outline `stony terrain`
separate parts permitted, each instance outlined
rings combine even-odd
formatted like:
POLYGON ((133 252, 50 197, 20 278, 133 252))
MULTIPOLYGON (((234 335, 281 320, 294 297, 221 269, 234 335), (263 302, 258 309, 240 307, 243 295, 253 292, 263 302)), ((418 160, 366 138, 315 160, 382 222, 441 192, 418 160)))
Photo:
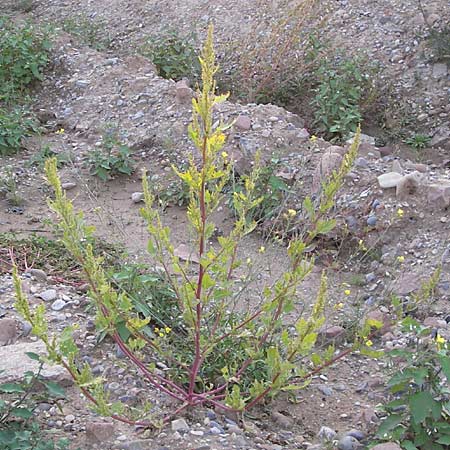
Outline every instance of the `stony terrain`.
MULTIPOLYGON (((106 51, 96 51, 61 31, 52 51, 52 62, 44 81, 36 88, 34 106, 45 132, 24 141, 24 152, 0 161, 0 171, 7 166, 13 167, 24 204, 12 207, 6 199, 0 199, 0 232, 37 233, 51 237, 47 219, 52 218, 45 201, 49 192, 42 179, 42 170, 26 164, 45 144, 71 155, 71 162, 61 169, 61 178, 74 203, 97 228, 98 237, 125 245, 132 258, 145 260, 146 232, 138 213, 139 169, 133 176, 102 183, 89 175, 82 158, 101 144, 105 124, 118 123, 124 141, 132 148, 136 166, 147 169, 152 180, 164 187, 173 176, 171 166, 184 163, 192 149, 185 131, 190 120, 192 91, 188 86, 158 77, 151 63, 133 51, 149 35, 171 27, 203 36, 208 22, 215 21, 219 55, 238 42, 249 45, 248 35, 256 29, 263 37, 267 24, 278 19, 288 2, 201 1, 197 0, 167 2, 134 0, 74 1, 35 1, 30 12, 16 12, 17 18, 56 23, 79 13, 102 21, 112 44, 106 51)), ((392 84, 393 95, 403 106, 386 115, 393 123, 406 114, 416 120, 417 127, 433 137, 430 148, 416 152, 397 141, 380 147, 378 131, 365 130, 359 156, 340 193, 337 205, 338 232, 324 244, 314 272, 300 293, 306 304, 316 286, 322 269, 329 269, 331 319, 322 332, 325 339, 338 339, 346 323, 354 321, 361 304, 375 317, 389 323, 387 299, 392 291, 407 302, 440 263, 443 267, 436 300, 420 319, 450 340, 450 188, 449 69, 444 63, 432 63, 421 38, 430 26, 440 26, 450 19, 448 1, 427 2, 425 16, 408 1, 329 1, 320 2, 320 10, 329 20, 318 30, 344 47, 363 49, 384 65, 384 75, 392 84), (361 261, 353 251, 360 241, 381 256, 371 262, 361 261), (333 306, 345 302, 342 309, 333 306)), ((47 375, 68 385, 68 398, 61 412, 50 403, 39 404, 39 416, 46 427, 71 438, 73 449, 295 449, 326 449, 324 442, 331 437, 341 450, 363 448, 378 421, 376 407, 386 399, 386 362, 351 356, 315 379, 294 397, 282 397, 238 423, 211 410, 200 410, 176 419, 160 433, 138 430, 94 416, 63 372, 49 367, 47 375)), ((303 196, 314 192, 324 175, 339 165, 348 145, 337 146, 311 136, 309 117, 301 117, 276 106, 225 102, 216 113, 225 122, 237 120, 229 133, 225 150, 235 158, 237 170, 248 170, 257 149, 267 161, 274 155, 283 162, 283 177, 297 187, 292 203, 300 211, 303 196)), ((123 362, 121 353, 109 340, 98 344, 83 287, 49 268, 44 272, 31 269, 23 275, 23 284, 32 304, 46 303, 52 330, 60 330, 70 323, 79 323, 76 340, 95 373, 107 376, 110 392, 131 402, 146 394, 159 410, 171 407, 163 396, 148 389, 123 362)), ((15 311, 12 278, 6 269, 0 277, 0 361, 9 361, 1 378, 16 378, 29 364, 22 352, 43 350, 15 311)), ((271 281, 286 265, 285 247, 255 232, 245 242, 240 256, 258 259, 258 249, 264 243, 268 262, 257 262, 261 282, 271 281)), ((176 206, 167 208, 162 218, 171 228, 181 256, 190 250, 184 209, 176 206)), ((375 348, 388 349, 408 345, 408 336, 388 326, 375 341, 375 348)), ((218 214, 219 227, 226 231, 232 218, 226 208, 218 214)), ((1 8, 8 10, 13 2, 5 1, 1 8)), ((30 263, 41 255, 30 255, 30 263)))

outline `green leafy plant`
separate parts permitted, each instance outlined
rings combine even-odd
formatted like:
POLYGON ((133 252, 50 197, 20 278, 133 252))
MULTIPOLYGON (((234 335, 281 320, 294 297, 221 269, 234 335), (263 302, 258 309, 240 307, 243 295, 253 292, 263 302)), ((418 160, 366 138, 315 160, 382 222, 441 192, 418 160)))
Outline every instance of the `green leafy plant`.
POLYGON ((101 180, 105 181, 121 174, 130 175, 134 172, 134 164, 131 149, 121 141, 114 127, 109 127, 103 137, 102 148, 93 150, 88 154, 86 159, 92 175, 98 176, 101 180))
POLYGON ((62 23, 62 29, 73 36, 84 44, 100 51, 110 48, 111 42, 109 37, 106 33, 106 28, 104 23, 93 20, 83 15, 79 15, 65 18, 62 23))
MULTIPOLYGON (((285 200, 290 191, 289 187, 281 177, 276 175, 277 170, 281 167, 278 160, 272 159, 271 161, 258 169, 258 176, 255 180, 254 191, 254 195, 261 200, 247 211, 247 220, 260 223, 279 215, 285 206, 285 200)), ((228 183, 224 190, 228 195, 228 204, 233 210, 234 206, 234 202, 233 198, 237 194, 245 192, 245 177, 237 177, 233 173, 228 183)))
POLYGON ((414 318, 408 317, 401 322, 405 332, 414 333, 416 342, 415 348, 394 350, 389 353, 395 367, 395 373, 388 383, 392 395, 394 399, 384 406, 386 417, 381 424, 377 432, 377 437, 380 441, 389 440, 398 441, 405 450, 444 450, 450 447, 450 345, 444 338, 434 331, 421 325, 414 318))
POLYGON ((0 192, 6 199, 10 205, 15 206, 19 206, 23 204, 23 199, 21 196, 17 185, 16 176, 12 169, 8 167, 4 176, 0 176, 0 192))
POLYGON ((18 108, 11 110, 5 109, 0 107, 0 157, 17 152, 21 147, 21 143, 23 138, 31 134, 36 129, 34 121, 27 117, 23 110, 18 108))
MULTIPOLYGON (((10 274, 12 271, 12 263, 9 262, 12 254, 16 265, 21 271, 25 271, 29 268, 34 268, 44 270, 49 276, 58 277, 68 283, 74 282, 82 284, 83 277, 81 273, 81 268, 67 251, 63 243, 56 239, 52 239, 45 236, 39 236, 35 234, 24 236, 13 233, 0 233, 0 274, 10 274)), ((105 266, 113 269, 118 266, 120 258, 123 258, 123 251, 117 246, 108 243, 97 238, 92 238, 90 242, 97 251, 103 253, 105 266)))
POLYGON ((437 62, 450 62, 450 27, 448 26, 441 29, 431 29, 428 39, 429 44, 434 51, 433 59, 437 62))
POLYGON ((431 140, 431 137, 426 135, 420 134, 414 134, 414 135, 405 140, 405 143, 410 146, 417 150, 426 148, 429 144, 431 140))
POLYGON ((168 206, 172 205, 176 205, 181 207, 189 204, 190 194, 188 187, 181 180, 177 178, 176 180, 172 181, 165 187, 163 187, 158 184, 152 185, 152 192, 157 198, 158 202, 163 210, 168 206))
POLYGON ((39 29, 29 24, 18 26, 6 18, 0 18, 0 47, 2 50, 0 54, 0 100, 9 101, 22 91, 34 81, 43 79, 43 70, 48 62, 48 52, 50 48, 50 43, 48 30, 39 29))
POLYGON ((156 67, 159 75, 164 78, 176 80, 177 81, 186 78, 192 81, 198 79, 200 68, 198 61, 197 53, 192 43, 193 37, 183 38, 174 30, 160 37, 151 38, 139 49, 142 55, 149 58, 156 67))
MULTIPOLYGON (((231 233, 218 238, 217 245, 212 245, 210 239, 216 228, 210 217, 223 201, 223 190, 229 179, 232 168, 223 149, 227 126, 214 121, 213 113, 216 105, 226 99, 226 95, 216 95, 214 76, 217 72, 211 27, 200 60, 202 68, 202 86, 193 102, 193 117, 188 133, 200 156, 198 164, 192 157, 186 170, 176 170, 177 175, 189 186, 190 198, 187 215, 195 241, 194 255, 199 264, 194 267, 178 257, 170 238, 170 229, 163 225, 145 173, 142 180, 145 204, 141 211, 150 236, 147 248, 175 296, 173 322, 163 328, 152 323, 153 316, 138 310, 127 292, 116 288, 102 266, 102 258, 95 256, 93 248, 89 243, 94 228, 85 224, 82 213, 76 213, 61 186, 54 158, 48 160, 45 167, 47 180, 54 189, 54 199, 48 203, 59 219, 58 226, 62 233, 62 240, 75 260, 82 266, 90 286, 90 296, 96 308, 96 325, 98 332, 110 335, 126 358, 138 368, 142 377, 156 389, 180 402, 180 406, 161 420, 163 424, 187 408, 207 404, 227 411, 242 412, 282 391, 300 389, 311 380, 312 376, 354 351, 369 355, 373 354, 366 344, 372 329, 382 326, 378 321, 368 320, 357 334, 352 346, 336 354, 333 345, 323 349, 316 345, 319 328, 324 324, 327 286, 324 273, 314 304, 307 310, 296 305, 298 287, 313 270, 313 262, 306 253, 309 244, 318 236, 330 232, 337 222, 326 217, 335 204, 335 197, 358 152, 360 130, 341 165, 322 186, 322 196, 316 205, 309 197, 305 199, 304 206, 309 224, 304 234, 291 241, 288 249, 289 267, 274 283, 263 288, 259 301, 241 300, 247 291, 235 281, 234 270, 247 264, 238 259, 237 250, 242 238, 256 228, 256 222, 248 219, 248 212, 263 200, 255 195, 255 184, 261 169, 257 163, 254 171, 245 178, 243 191, 233 193, 236 220, 231 233), (156 370, 154 361, 164 364, 167 370, 156 370), (287 323, 287 314, 297 318, 287 323)), ((43 304, 32 310, 21 289, 20 279, 16 269, 13 274, 17 299, 16 308, 32 326, 32 332, 45 343, 49 359, 65 366, 97 413, 128 423, 149 426, 161 424, 145 409, 136 415, 127 405, 113 400, 102 379, 94 377, 88 365, 81 362, 78 348, 72 337, 73 327, 66 328, 58 339, 49 338, 43 304)))
POLYGON ((55 443, 48 434, 43 432, 34 413, 38 402, 51 399, 64 398, 64 391, 58 384, 44 379, 41 375, 43 363, 38 355, 30 352, 26 354, 32 359, 39 362, 39 366, 36 372, 29 371, 25 373, 21 382, 6 383, 0 384, 0 447, 4 450, 60 450, 67 449, 69 443, 67 439, 61 439, 55 443), (45 392, 36 388, 43 385, 45 392))
POLYGON ((57 165, 59 168, 70 161, 70 157, 67 153, 63 152, 58 152, 52 149, 49 145, 45 145, 35 154, 30 158, 29 163, 30 165, 34 165, 43 168, 46 160, 52 157, 56 157, 57 165))
POLYGON ((362 105, 370 96, 373 89, 372 80, 368 73, 364 71, 365 66, 361 59, 355 58, 337 58, 335 59, 323 59, 316 73, 318 80, 315 96, 312 103, 315 108, 314 115, 314 125, 331 140, 340 140, 347 137, 351 133, 355 131, 358 125, 362 120, 362 105))

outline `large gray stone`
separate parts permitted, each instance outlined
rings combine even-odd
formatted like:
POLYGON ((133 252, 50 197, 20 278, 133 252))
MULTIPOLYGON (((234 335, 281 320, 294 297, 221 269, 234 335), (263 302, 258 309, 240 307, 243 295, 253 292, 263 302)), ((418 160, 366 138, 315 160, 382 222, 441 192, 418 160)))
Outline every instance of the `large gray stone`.
POLYGON ((16 339, 18 334, 17 325, 15 320, 10 318, 4 318, 0 320, 0 346, 8 345, 13 343, 16 339))
POLYGON ((378 182, 381 188, 385 189, 397 187, 398 184, 402 178, 402 175, 396 172, 389 172, 378 176, 378 182))
MULTIPOLYGON (((11 345, 4 347, 0 347, 0 353, 1 369, 4 371, 0 373, 0 382, 20 380, 27 371, 35 371, 39 368, 39 363, 29 358, 25 353, 32 352, 43 356, 47 353, 44 344, 40 341, 36 342, 28 342, 11 345)), ((52 366, 45 364, 41 374, 46 379, 57 381, 64 381, 66 385, 69 378, 67 371, 62 366, 52 366)))
POLYGON ((372 447, 372 450, 402 450, 400 446, 396 443, 392 442, 387 442, 389 443, 385 443, 379 444, 374 447, 372 447))

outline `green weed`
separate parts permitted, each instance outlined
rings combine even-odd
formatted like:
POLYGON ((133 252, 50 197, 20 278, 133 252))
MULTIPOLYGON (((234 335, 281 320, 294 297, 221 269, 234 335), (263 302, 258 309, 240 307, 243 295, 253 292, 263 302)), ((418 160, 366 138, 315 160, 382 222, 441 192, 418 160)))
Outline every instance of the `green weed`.
POLYGON ((140 53, 144 56, 150 59, 157 69, 159 75, 167 79, 172 79, 176 81, 186 78, 192 81, 197 80, 199 76, 200 67, 196 50, 192 43, 193 37, 183 38, 174 30, 161 37, 149 38, 145 44, 140 49, 140 53))
POLYGON ((62 23, 62 29, 73 36, 81 42, 86 45, 100 51, 108 49, 111 44, 111 40, 106 34, 106 28, 104 24, 93 20, 83 15, 77 15, 79 16, 65 18, 62 23))

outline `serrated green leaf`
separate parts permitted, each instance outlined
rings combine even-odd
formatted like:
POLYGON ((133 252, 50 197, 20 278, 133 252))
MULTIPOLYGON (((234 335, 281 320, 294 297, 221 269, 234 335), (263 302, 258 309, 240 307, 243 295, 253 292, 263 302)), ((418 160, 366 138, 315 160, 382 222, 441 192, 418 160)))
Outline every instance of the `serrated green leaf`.
POLYGON ((414 394, 409 397, 409 404, 411 413, 411 417, 413 421, 417 424, 421 423, 428 417, 432 417, 436 420, 438 420, 441 414, 441 404, 434 399, 430 392, 426 391, 422 391, 414 394))
POLYGON ((5 393, 24 393, 25 391, 21 385, 16 383, 5 383, 1 385, 0 386, 0 391, 4 392, 5 393))

